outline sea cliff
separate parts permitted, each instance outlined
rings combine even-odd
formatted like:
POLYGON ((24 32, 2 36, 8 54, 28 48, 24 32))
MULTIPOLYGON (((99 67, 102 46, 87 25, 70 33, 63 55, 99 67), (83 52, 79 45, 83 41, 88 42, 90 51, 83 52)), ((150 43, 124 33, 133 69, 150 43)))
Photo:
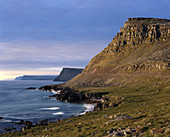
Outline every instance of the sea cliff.
POLYGON ((70 80, 79 74, 83 71, 83 69, 75 68, 63 68, 60 74, 58 75, 60 76, 56 76, 58 77, 53 80, 55 81, 65 81, 65 82, 70 80))

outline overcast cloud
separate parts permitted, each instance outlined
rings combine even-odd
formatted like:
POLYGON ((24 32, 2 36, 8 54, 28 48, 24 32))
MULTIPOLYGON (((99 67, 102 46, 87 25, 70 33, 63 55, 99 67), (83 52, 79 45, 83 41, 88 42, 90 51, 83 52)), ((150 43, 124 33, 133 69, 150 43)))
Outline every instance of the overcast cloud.
POLYGON ((169 0, 144 0, 140 1, 134 0, 0 0, 0 71, 11 70, 40 70, 48 68, 54 68, 67 66, 80 67, 85 67, 93 56, 94 56, 107 46, 107 45, 129 17, 143 17, 170 18, 170 4, 169 0))

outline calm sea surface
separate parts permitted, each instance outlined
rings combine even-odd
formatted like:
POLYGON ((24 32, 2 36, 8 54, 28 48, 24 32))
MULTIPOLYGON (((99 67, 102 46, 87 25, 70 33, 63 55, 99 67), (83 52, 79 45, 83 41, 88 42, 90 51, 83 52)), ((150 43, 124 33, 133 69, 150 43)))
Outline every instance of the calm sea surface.
POLYGON ((92 109, 88 105, 80 104, 67 103, 59 101, 58 101, 54 98, 50 98, 47 96, 55 94, 53 93, 36 90, 26 90, 26 88, 31 87, 36 87, 38 88, 45 85, 62 83, 61 82, 45 81, 29 80, 21 81, 17 80, 19 81, 0 81, 0 117, 3 117, 3 119, 0 119, 0 133, 4 133, 4 128, 10 128, 14 127, 18 130, 20 130, 23 125, 19 125, 12 123, 15 122, 19 122, 20 120, 29 121, 36 123, 38 123, 40 120, 49 119, 49 121, 55 121, 60 118, 65 118, 70 116, 77 115, 86 111, 88 110, 86 109, 92 109))

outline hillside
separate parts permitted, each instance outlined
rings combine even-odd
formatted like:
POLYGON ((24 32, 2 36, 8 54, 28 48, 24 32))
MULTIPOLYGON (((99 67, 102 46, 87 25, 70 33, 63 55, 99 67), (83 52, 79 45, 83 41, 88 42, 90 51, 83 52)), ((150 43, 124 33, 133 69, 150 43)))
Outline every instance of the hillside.
MULTIPOLYGON (((117 84, 117 80, 122 76, 126 78, 130 74, 135 76, 135 74, 156 75, 169 75, 170 59, 170 20, 165 19, 145 18, 129 18, 128 20, 116 35, 108 46, 91 60, 82 73, 70 81, 66 83, 66 86, 73 87, 108 86, 117 84)), ((120 80, 119 83, 120 85, 120 80)))
POLYGON ((56 76, 58 77, 53 80, 55 81, 68 81, 76 76, 83 71, 83 69, 75 68, 63 68, 60 74, 58 75, 60 76, 56 76))

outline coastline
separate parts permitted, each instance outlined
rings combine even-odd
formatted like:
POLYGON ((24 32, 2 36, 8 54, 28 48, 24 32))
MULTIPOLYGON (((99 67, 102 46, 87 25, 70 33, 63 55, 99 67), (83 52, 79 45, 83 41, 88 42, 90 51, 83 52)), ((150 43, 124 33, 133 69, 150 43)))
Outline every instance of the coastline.
MULTIPOLYGON (((97 109, 89 113, 86 113, 82 115, 72 116, 68 118, 62 119, 62 118, 55 122, 49 122, 47 125, 45 120, 40 123, 43 125, 38 125, 25 130, 24 128, 22 132, 13 132, 9 133, 1 134, 2 137, 11 136, 19 137, 20 136, 26 137, 27 136, 54 136, 58 137, 63 136, 95 136, 93 135, 100 136, 109 136, 117 134, 122 134, 124 135, 129 133, 132 136, 145 136, 160 135, 168 136, 169 132, 168 113, 168 104, 169 97, 168 91, 170 90, 169 83, 169 79, 165 78, 166 79, 161 79, 158 77, 152 77, 149 82, 149 85, 145 85, 143 88, 143 84, 138 82, 137 84, 123 87, 122 86, 110 87, 104 87, 88 88, 88 90, 93 90, 97 93, 109 91, 110 93, 109 95, 107 94, 104 95, 102 105, 103 106, 102 110, 97 109), (107 107, 107 104, 115 103, 115 99, 123 101, 119 105, 115 106, 111 106, 107 107), (157 87, 154 86, 155 81, 157 81, 157 87)), ((102 103, 98 103, 99 107, 102 103)))
MULTIPOLYGON (((57 123, 62 120, 71 118, 72 117, 78 117, 83 115, 89 112, 94 111, 94 106, 95 108, 96 104, 89 104, 84 102, 84 103, 75 102, 77 105, 77 103, 79 104, 83 104, 86 109, 82 112, 77 113, 73 115, 63 117, 59 117, 58 120, 54 120, 50 121, 50 118, 45 118, 41 120, 38 122, 32 122, 28 120, 18 120, 18 122, 12 122, 12 120, 6 120, 3 118, 2 117, 1 122, 11 122, 15 124, 15 126, 9 127, 4 128, 4 132, 0 133, 1 134, 16 132, 21 132, 25 131, 34 127, 41 126, 49 125, 51 123, 57 123), (19 129, 19 125, 20 127, 22 129, 19 129), (18 127, 17 129, 15 128, 18 127)), ((58 110, 59 108, 60 107, 55 107, 47 108, 43 107, 45 108, 41 108, 38 110, 58 110)), ((54 97, 56 95, 60 94, 59 92, 54 90, 49 90, 51 91, 46 91, 49 92, 55 93, 56 94, 51 96, 54 97)), ((53 113, 53 115, 62 115, 65 113, 61 112, 55 112, 57 113, 53 113)), ((25 89, 28 90, 32 90, 39 91, 37 90, 41 91, 37 88, 36 89, 32 87, 30 88, 25 89)), ((50 98, 50 96, 45 96, 47 99, 47 97, 50 98)), ((57 100, 55 99, 57 98, 53 99, 51 100, 57 100)))

